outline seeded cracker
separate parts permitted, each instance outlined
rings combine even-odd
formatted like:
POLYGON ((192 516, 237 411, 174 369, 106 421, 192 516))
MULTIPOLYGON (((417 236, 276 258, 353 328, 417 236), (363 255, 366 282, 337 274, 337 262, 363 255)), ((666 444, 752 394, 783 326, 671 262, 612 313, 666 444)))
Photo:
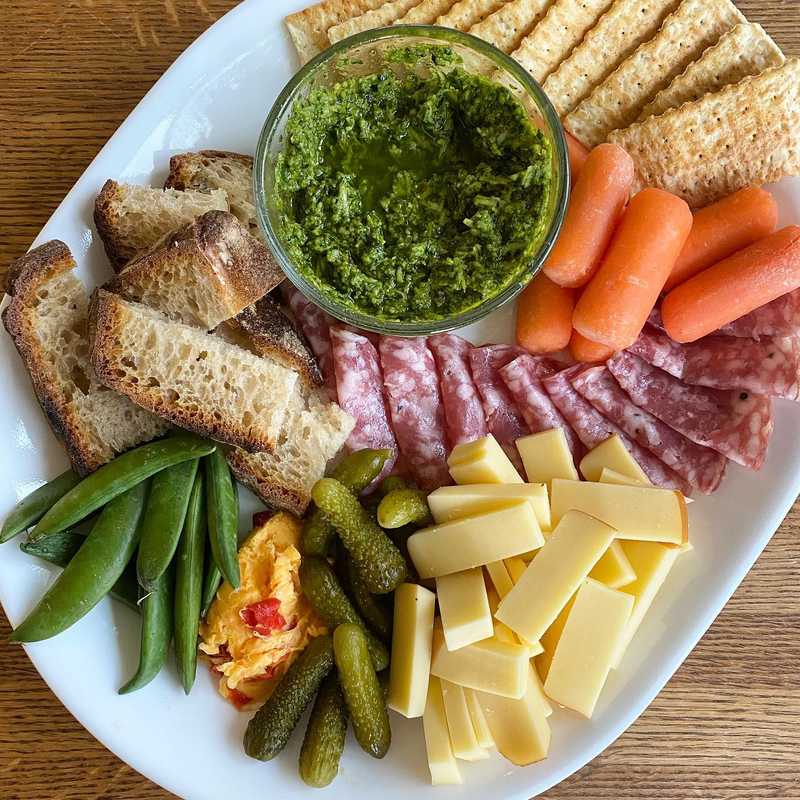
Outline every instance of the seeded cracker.
POLYGON ((599 20, 596 26, 587 33, 583 41, 545 82, 543 87, 561 117, 570 112, 626 58, 640 45, 655 35, 664 20, 679 5, 679 0, 615 0, 612 6, 599 20))
POLYGON ((505 4, 505 0, 461 0, 455 3, 448 12, 437 19, 435 24, 463 31, 467 31, 473 26, 482 21, 505 4))
POLYGON ((646 186, 656 186, 681 196, 693 207, 704 206, 749 185, 762 185, 789 175, 800 175, 800 59, 794 58, 779 67, 773 68, 690 103, 611 134, 609 140, 625 148, 633 158, 636 166, 634 192, 646 186))
POLYGON ((422 0, 422 2, 415 6, 396 22, 399 24, 433 24, 439 16, 447 13, 451 7, 455 4, 455 0, 422 0))
POLYGON ((667 18, 658 33, 650 40, 643 44, 565 118, 564 124, 579 141, 590 148, 604 141, 611 131, 628 126, 636 120, 644 105, 665 87, 708 48, 716 44, 722 36, 738 24, 746 21, 730 0, 683 0, 677 10, 667 18))
POLYGON ((689 65, 683 74, 676 77, 669 86, 658 93, 652 102, 645 106, 639 117, 639 121, 655 116, 684 103, 696 100, 708 93, 717 91, 746 77, 758 75, 766 69, 783 64, 786 59, 780 49, 759 24, 745 23, 739 25, 722 37, 717 45, 707 50, 700 59, 689 65))
POLYGON ((506 53, 510 53, 517 48, 521 41, 537 24, 551 5, 552 0, 511 0, 486 18, 469 29, 470 33, 483 39, 506 53))
POLYGON ((375 9, 370 10, 358 16, 331 27, 328 32, 328 37, 331 43, 335 43, 356 33, 390 25, 399 19, 415 6, 419 4, 420 0, 392 0, 375 9))

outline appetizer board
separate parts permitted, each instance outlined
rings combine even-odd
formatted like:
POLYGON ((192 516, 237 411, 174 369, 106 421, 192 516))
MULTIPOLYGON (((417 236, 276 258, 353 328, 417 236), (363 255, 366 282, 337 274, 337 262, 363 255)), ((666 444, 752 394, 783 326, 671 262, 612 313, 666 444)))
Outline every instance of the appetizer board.
MULTIPOLYGON (((387 798, 406 797, 409 792, 432 797, 479 797, 489 788, 500 797, 529 797, 544 791, 596 756, 644 710, 714 619, 774 532, 800 490, 800 451, 793 444, 800 434, 800 414, 790 401, 775 403, 775 433, 765 467, 756 475, 732 464, 721 491, 690 506, 693 554, 677 563, 621 666, 612 675, 591 722, 564 713, 554 718, 550 758, 529 768, 513 768, 499 758, 465 767, 466 782, 460 787, 430 787, 419 721, 392 716, 394 748, 379 765, 353 747, 347 747, 331 796, 368 797, 377 778, 387 798)), ((268 790, 280 797, 298 797, 311 791, 296 778, 296 758, 300 737, 296 733, 285 756, 266 765, 243 757, 241 740, 248 717, 220 701, 212 677, 201 672, 191 698, 186 700, 174 675, 163 674, 145 691, 129 697, 117 695, 138 649, 138 624, 131 611, 105 600, 94 612, 59 638, 27 649, 41 674, 78 720, 119 756, 153 780, 181 796, 199 798, 268 790)), ((107 176, 139 183, 160 183, 170 154, 211 147, 250 153, 269 105, 296 68, 295 56, 282 26, 283 17, 303 4, 289 0, 269 4, 248 0, 220 21, 181 56, 113 137, 61 205, 36 241, 61 238, 74 250, 83 281, 91 287, 109 278, 107 261, 90 222, 90 205, 107 176)), ((66 461, 33 396, 28 379, 8 337, 0 337, 8 378, 3 402, 6 442, 2 468, 7 478, 0 499, 3 514, 35 485, 62 470, 66 461)), ((0 566, 0 599, 13 625, 20 623, 51 580, 52 571, 25 555, 12 543, 4 546, 0 566)), ((507 306, 479 324, 459 332, 476 344, 513 341, 513 306, 507 306)), ((796 220, 800 211, 800 182, 787 180, 774 189, 782 212, 781 225, 796 220)), ((251 511, 262 506, 250 496, 242 496, 241 528, 248 531, 251 511)))

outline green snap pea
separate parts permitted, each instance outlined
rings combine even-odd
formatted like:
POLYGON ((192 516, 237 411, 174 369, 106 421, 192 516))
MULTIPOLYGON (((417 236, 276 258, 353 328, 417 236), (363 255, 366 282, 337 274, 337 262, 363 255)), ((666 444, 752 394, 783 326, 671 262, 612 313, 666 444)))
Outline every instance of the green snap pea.
POLYGON ((204 459, 207 499, 209 536, 214 560, 224 577, 234 588, 238 588, 240 581, 238 554, 238 500, 236 488, 224 455, 220 450, 216 450, 204 459))
POLYGON ((333 525, 352 559, 368 590, 374 594, 384 594, 391 591, 407 577, 407 566, 402 555, 383 530, 376 524, 354 496, 338 481, 324 477, 312 488, 312 496, 317 506, 333 525))
POLYGON ((137 573, 140 585, 147 591, 154 589, 162 575, 172 562, 182 531, 188 505, 199 463, 199 459, 192 459, 169 467, 155 474, 151 480, 149 495, 143 519, 137 561, 137 573))
MULTIPOLYGON (((373 631, 384 641, 388 641, 391 637, 393 621, 393 615, 381 596, 377 596, 370 593, 365 584, 352 559, 348 557, 346 561, 348 573, 350 594, 359 613, 373 631)), ((376 663, 376 669, 382 669, 376 663)))
POLYGON ((174 642, 178 671, 185 693, 189 695, 196 676, 197 658, 197 643, 201 612, 205 545, 207 533, 204 476, 203 471, 198 471, 190 498, 176 559, 174 630, 174 642))
POLYGON ((222 582, 222 574, 212 557, 207 559, 206 571, 203 581, 202 591, 201 616, 206 617, 218 590, 222 582))
MULTIPOLYGON (((344 458, 332 472, 332 477, 341 483, 356 496, 377 477, 392 454, 389 449, 364 449, 353 453, 344 458)), ((302 549, 305 555, 326 556, 336 533, 333 528, 318 509, 313 509, 306 519, 303 530, 302 549)))
POLYGON ((316 699, 309 720, 299 756, 299 773, 302 779, 307 785, 320 789, 330 784, 338 773, 340 759, 344 748, 348 722, 347 709, 338 680, 332 673, 324 680, 316 699))
POLYGON ((244 737, 244 749, 248 756, 264 761, 271 760, 283 750, 307 705, 314 696, 323 680, 333 670, 334 660, 331 636, 325 635, 314 638, 288 669, 270 697, 249 722, 244 737))
POLYGON ((350 715, 356 738, 364 751, 376 758, 383 758, 388 751, 391 741, 391 733, 387 710, 382 689, 368 652, 366 638, 361 627, 347 623, 337 627, 333 635, 334 656, 340 682, 350 715))
POLYGON ((70 469, 32 492, 18 502, 6 519, 0 531, 0 543, 4 543, 37 522, 48 510, 80 481, 79 477, 74 471, 70 469))
POLYGON ((174 575, 172 569, 168 569, 157 579, 155 588, 149 591, 141 600, 142 622, 139 665, 134 677, 119 690, 119 694, 127 694, 142 688, 152 681, 161 670, 166 661, 173 630, 173 609, 174 575))
POLYGON ((104 508, 83 544, 32 612, 11 635, 11 641, 26 643, 49 638, 67 629, 91 610, 111 589, 123 573, 138 544, 139 527, 147 495, 147 483, 140 482, 129 490, 117 496, 104 508))
POLYGON ((165 439, 149 443, 121 455, 89 475, 59 499, 41 519, 31 533, 30 538, 35 539, 66 529, 108 503, 113 499, 161 470, 180 462, 200 457, 214 451, 216 445, 189 433, 180 433, 165 439))
POLYGON ((407 488, 393 490, 383 497, 377 509, 377 522, 383 529, 397 529, 409 524, 425 525, 432 521, 426 493, 422 490, 407 488))

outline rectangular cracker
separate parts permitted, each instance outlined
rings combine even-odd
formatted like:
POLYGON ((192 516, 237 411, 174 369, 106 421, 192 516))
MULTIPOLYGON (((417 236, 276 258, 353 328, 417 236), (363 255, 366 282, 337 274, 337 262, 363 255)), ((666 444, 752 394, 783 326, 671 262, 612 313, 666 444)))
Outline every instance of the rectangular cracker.
POLYGON ((423 1, 411 9, 401 18, 397 20, 397 24, 413 24, 417 25, 426 24, 433 24, 438 17, 447 13, 457 0, 421 0, 423 1))
POLYGON ((545 16, 523 40, 511 55, 540 83, 562 63, 612 4, 613 0, 557 0, 550 7, 545 16))
POLYGON ((466 31, 483 20, 506 4, 506 0, 460 0, 450 8, 448 12, 437 18, 435 25, 466 31))
POLYGON ((347 20, 331 27, 328 31, 328 39, 332 44, 357 33, 387 26, 392 24, 402 17, 415 6, 419 4, 421 0, 391 0, 375 9, 369 10, 358 16, 347 20))
POLYGON ((681 196, 693 207, 704 206, 749 185, 762 185, 789 175, 800 175, 800 59, 794 57, 781 66, 772 68, 689 103, 621 130, 612 132, 608 139, 626 149, 636 164, 635 191, 647 186, 656 186, 681 196))
POLYGON ((589 149, 604 141, 611 131, 626 127, 635 121, 645 104, 682 72, 708 48, 716 44, 722 35, 746 20, 730 0, 683 0, 677 10, 666 19, 656 35, 643 44, 581 102, 564 120, 564 126, 589 149))
POLYGON ((641 44, 652 38, 668 15, 677 8, 680 0, 616 0, 570 55, 546 80, 543 87, 560 116, 570 112, 623 61, 641 44))
POLYGON ((381 6, 386 0, 323 0, 314 5, 286 17, 284 21, 302 65, 331 45, 326 33, 331 27, 351 18, 358 16, 367 11, 381 6))
POLYGON ((552 0, 511 0, 482 21, 473 25, 468 32, 485 40, 504 52, 509 53, 515 50, 523 39, 543 17, 545 13, 552 4, 552 0))
POLYGON ((717 45, 705 51, 699 59, 688 66, 684 72, 673 80, 667 88, 661 90, 650 103, 645 106, 639 116, 639 122, 668 110, 698 99, 708 93, 717 91, 746 77, 758 75, 766 69, 784 64, 785 58, 781 50, 759 24, 744 22, 722 36, 717 45))

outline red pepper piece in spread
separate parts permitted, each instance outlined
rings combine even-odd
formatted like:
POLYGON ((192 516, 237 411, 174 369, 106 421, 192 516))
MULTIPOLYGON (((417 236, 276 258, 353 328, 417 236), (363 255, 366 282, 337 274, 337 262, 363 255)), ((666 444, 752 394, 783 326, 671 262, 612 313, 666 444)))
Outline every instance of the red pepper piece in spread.
POLYGON ((257 633, 261 635, 269 635, 272 631, 283 629, 287 623, 279 611, 280 601, 275 598, 268 598, 265 600, 254 603, 241 609, 239 615, 243 622, 257 633))
POLYGON ((230 700, 236 708, 240 710, 252 702, 252 698, 237 689, 228 688, 228 695, 230 700))

